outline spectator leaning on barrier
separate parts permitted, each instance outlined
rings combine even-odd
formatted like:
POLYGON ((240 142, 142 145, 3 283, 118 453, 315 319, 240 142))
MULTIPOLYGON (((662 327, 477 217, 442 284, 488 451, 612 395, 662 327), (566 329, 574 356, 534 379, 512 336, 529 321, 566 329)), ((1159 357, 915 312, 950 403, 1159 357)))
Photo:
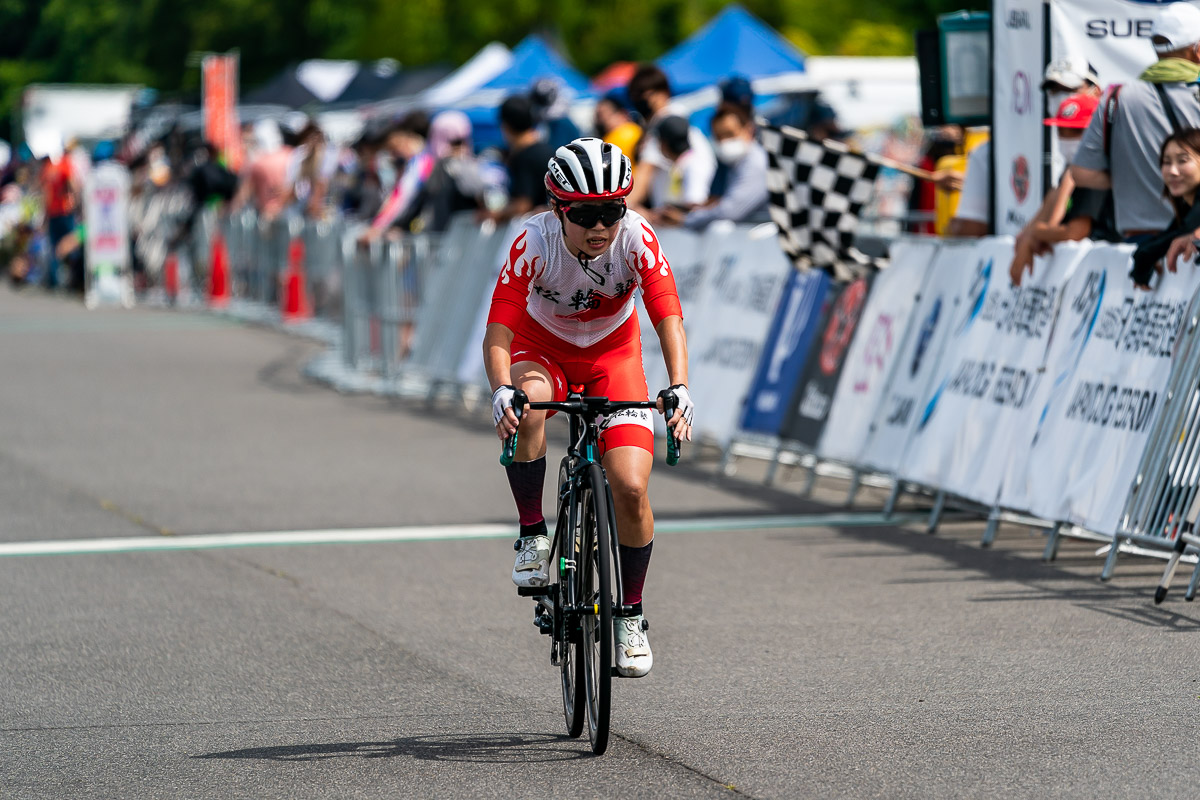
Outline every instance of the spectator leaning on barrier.
POLYGON ((635 151, 643 133, 642 127, 633 121, 623 99, 623 90, 616 89, 609 92, 598 101, 594 113, 594 123, 597 135, 605 141, 618 147, 636 166, 635 151))
POLYGON ((403 162, 403 169, 387 199, 367 230, 360 237, 360 241, 367 242, 377 238, 398 221, 410 221, 411 217, 406 216, 433 170, 435 159, 427 144, 429 129, 429 117, 424 111, 417 110, 409 113, 389 131, 384 143, 395 160, 403 162))
POLYGON ((768 158, 766 151, 755 137, 755 125, 745 106, 724 102, 717 109, 711 122, 718 160, 730 170, 725 191, 718 197, 712 198, 706 206, 692 211, 683 219, 687 228, 700 229, 719 219, 741 222, 765 221, 769 218, 767 182, 768 158))
POLYGON ((502 209, 483 212, 483 216, 499 221, 507 221, 549 206, 544 181, 548 162, 556 151, 546 143, 537 129, 532 107, 528 96, 517 95, 507 98, 501 105, 499 111, 501 132, 508 146, 506 163, 509 179, 509 200, 502 209))
MULTIPOLYGON (((671 116, 686 117, 685 110, 670 102, 671 88, 666 74, 654 64, 643 64, 636 70, 627 87, 630 100, 646 122, 645 132, 639 145, 633 189, 627 199, 627 205, 642 214, 667 193, 671 163, 663 153, 659 143, 658 125, 671 116)), ((707 138, 699 129, 689 125, 688 147, 696 160, 707 162, 709 169, 715 173, 716 161, 707 138)), ((708 189, 707 185, 704 192, 707 198, 708 189)))
POLYGON ((468 117, 462 111, 448 110, 436 115, 430 125, 430 147, 436 159, 435 166, 410 213, 420 217, 420 222, 413 226, 423 231, 440 232, 445 230, 452 216, 458 212, 477 210, 480 206, 479 200, 483 192, 483 181, 478 163, 473 154, 471 142, 472 126, 468 117))
POLYGON ((1163 8, 1154 23, 1152 41, 1160 60, 1143 72, 1137 81, 1111 88, 1093 117, 1069 170, 1077 185, 1095 189, 1112 189, 1117 229, 1126 241, 1137 242, 1161 231, 1171 223, 1171 208, 1162 195, 1158 163, 1160 143, 1174 131, 1200 124, 1200 105, 1188 83, 1200 76, 1200 7, 1179 1, 1163 8))
MULTIPOLYGON (((1010 275, 1018 286, 1024 271, 1031 271, 1034 256, 1044 252, 1044 245, 1034 238, 1035 229, 1055 228, 1063 222, 1076 187, 1068 167, 1077 152, 1083 131, 1072 126, 1060 125, 1056 127, 1060 153, 1063 157, 1063 170, 1055 186, 1048 190, 1039 209, 1016 238, 1014 246, 1014 257, 1010 265, 1010 275)), ((1085 106, 1091 101, 1095 107, 1101 96, 1100 79, 1094 68, 1083 58, 1065 57, 1051 63, 1046 67, 1041 88, 1046 97, 1048 109, 1061 111, 1065 102, 1073 99, 1085 106)), ((1106 194, 1107 202, 1099 216, 1093 218, 1093 233, 1100 238, 1109 239, 1114 235, 1111 196, 1106 194)), ((1087 114, 1090 120, 1094 107, 1087 114)))
POLYGON ((687 213, 707 201, 714 171, 714 164, 695 152, 691 147, 689 134, 690 126, 686 118, 672 115, 658 123, 658 140, 661 154, 667 164, 664 185, 651 196, 652 208, 643 214, 654 224, 680 224, 687 213))
POLYGON ((246 167, 239 191, 234 200, 233 206, 236 210, 251 200, 258 215, 265 220, 272 220, 281 212, 286 203, 288 195, 287 172, 292 148, 285 146, 279 126, 274 120, 262 119, 254 125, 254 136, 256 143, 256 153, 246 167))
MULTIPOLYGON (((1111 229, 1111 192, 1076 186, 1067 174, 1059 184, 1071 188, 1070 192, 1057 222, 1044 221, 1036 217, 1026 227, 1017 238, 1013 260, 1010 266, 1010 276, 1014 285, 1020 285, 1025 272, 1032 274, 1034 256, 1051 254, 1054 244, 1063 241, 1078 241, 1086 238, 1109 239, 1116 235, 1111 229)), ((1062 101, 1055 116, 1045 120, 1043 124, 1056 130, 1060 149, 1068 164, 1077 151, 1084 132, 1098 105, 1098 98, 1089 94, 1075 94, 1062 101)))
MULTIPOLYGON (((1200 234, 1200 204, 1196 204, 1196 196, 1200 183, 1200 128, 1186 128, 1165 139, 1160 152, 1160 173, 1164 187, 1164 193, 1173 208, 1173 220, 1167 229, 1141 242, 1133 256, 1133 266, 1130 276, 1138 288, 1148 289, 1152 276, 1162 270, 1162 262, 1175 241, 1184 240, 1187 244, 1182 255, 1189 258, 1195 255, 1194 237, 1200 234)), ((1167 268, 1175 272, 1176 266, 1172 260, 1167 268)))

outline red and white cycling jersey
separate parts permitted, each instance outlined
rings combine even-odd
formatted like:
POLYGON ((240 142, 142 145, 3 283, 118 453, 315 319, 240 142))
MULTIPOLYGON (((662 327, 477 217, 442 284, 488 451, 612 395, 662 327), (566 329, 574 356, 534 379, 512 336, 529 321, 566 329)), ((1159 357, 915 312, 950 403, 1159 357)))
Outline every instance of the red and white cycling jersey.
POLYGON ((617 330, 634 312, 634 288, 641 287, 645 306, 654 326, 667 316, 682 314, 673 274, 651 226, 643 217, 630 209, 620 223, 614 241, 605 253, 588 263, 586 268, 568 251, 559 219, 549 211, 531 217, 511 245, 493 296, 488 322, 503 324, 515 332, 519 330, 526 314, 559 339, 579 348, 589 348, 617 330))

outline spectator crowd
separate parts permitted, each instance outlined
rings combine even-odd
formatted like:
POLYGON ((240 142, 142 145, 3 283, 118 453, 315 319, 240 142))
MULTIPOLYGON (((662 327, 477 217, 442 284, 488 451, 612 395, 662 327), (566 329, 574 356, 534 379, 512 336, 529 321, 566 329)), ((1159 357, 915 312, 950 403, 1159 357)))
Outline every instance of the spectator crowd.
MULTIPOLYGON (((176 127, 152 137, 137 129, 121 141, 84 144, 44 136, 0 157, 0 264, 14 283, 82 289, 84 230, 80 210, 83 183, 95 163, 115 158, 130 169, 132 186, 133 270, 139 288, 162 266, 135 244, 161 219, 148 212, 146 199, 170 191, 187 207, 159 253, 181 246, 203 207, 216 204, 230 212, 249 207, 264 221, 296 216, 312 220, 342 218, 360 224, 359 243, 445 229, 454 215, 465 211, 498 223, 546 208, 545 169, 556 148, 581 135, 595 135, 622 148, 635 164, 635 185, 627 203, 658 225, 700 230, 718 220, 753 223, 768 221, 767 155, 760 141, 753 89, 747 80, 733 75, 720 84, 720 100, 703 131, 674 96, 667 75, 655 65, 641 65, 623 87, 602 96, 582 131, 553 80, 543 80, 503 101, 496 112, 504 148, 476 149, 471 119, 461 111, 412 109, 395 118, 370 120, 352 143, 332 142, 315 119, 298 114, 243 124, 240 165, 227 165, 212 146, 176 127)), ((1196 254, 1200 217, 1195 197, 1200 175, 1200 8, 1181 2, 1165 8, 1156 20, 1152 39, 1158 57, 1136 80, 1102 91, 1103 77, 1082 58, 1063 58, 1048 65, 1040 88, 1052 113, 1046 120, 1060 165, 1038 212, 1017 238, 1010 273, 1017 283, 1057 242, 1089 238, 1137 244, 1133 281, 1147 287, 1156 273, 1196 254)), ((895 231, 968 238, 987 234, 993 219, 988 131, 947 125, 923 131, 911 124, 877 135, 859 135, 854 146, 924 170, 915 180, 885 169, 872 213, 899 222, 895 231)), ((818 101, 804 123, 811 139, 850 139, 831 109, 818 101)))

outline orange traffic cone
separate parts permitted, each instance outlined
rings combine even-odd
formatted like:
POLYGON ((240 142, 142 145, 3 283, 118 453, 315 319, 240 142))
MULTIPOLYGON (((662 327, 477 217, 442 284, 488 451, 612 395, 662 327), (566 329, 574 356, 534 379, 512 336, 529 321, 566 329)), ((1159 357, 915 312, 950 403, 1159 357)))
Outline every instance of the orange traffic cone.
POLYGON ((229 275, 228 252, 222 235, 218 234, 213 237, 210 258, 209 305, 214 308, 224 308, 228 306, 231 296, 229 275))
POLYGON ((288 323, 306 320, 312 317, 311 305, 308 300, 303 264, 305 253, 303 239, 293 238, 289 244, 287 268, 283 275, 282 307, 281 312, 283 321, 288 323))
POLYGON ((168 303, 174 305, 177 301, 179 290, 179 269, 178 256, 173 252, 167 255, 164 265, 163 272, 163 283, 168 303))

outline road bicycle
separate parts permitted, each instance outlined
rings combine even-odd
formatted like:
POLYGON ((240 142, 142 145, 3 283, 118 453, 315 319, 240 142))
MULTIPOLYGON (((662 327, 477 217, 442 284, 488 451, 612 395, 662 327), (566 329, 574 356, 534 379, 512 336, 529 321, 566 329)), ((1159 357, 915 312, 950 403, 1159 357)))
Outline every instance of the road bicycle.
MULTIPOLYGON (((631 616, 633 608, 619 604, 624 595, 618 552, 618 535, 611 490, 597 455, 601 417, 632 409, 656 409, 655 401, 611 401, 606 397, 588 397, 572 392, 564 402, 531 402, 519 389, 514 396, 513 408, 519 418, 525 409, 556 411, 569 415, 570 433, 567 454, 560 463, 558 475, 558 505, 550 558, 550 583, 544 587, 518 587, 518 594, 535 599, 534 623, 541 633, 551 637, 551 664, 560 668, 563 707, 568 735, 579 738, 586 722, 591 749, 598 755, 605 752, 609 738, 612 678, 615 674, 613 616, 631 616)), ((505 441, 500 462, 506 466, 514 461, 517 433, 505 441)), ((668 430, 668 465, 678 463, 681 442, 668 430)), ((672 417, 679 402, 672 391, 661 392, 666 420, 672 417)))

